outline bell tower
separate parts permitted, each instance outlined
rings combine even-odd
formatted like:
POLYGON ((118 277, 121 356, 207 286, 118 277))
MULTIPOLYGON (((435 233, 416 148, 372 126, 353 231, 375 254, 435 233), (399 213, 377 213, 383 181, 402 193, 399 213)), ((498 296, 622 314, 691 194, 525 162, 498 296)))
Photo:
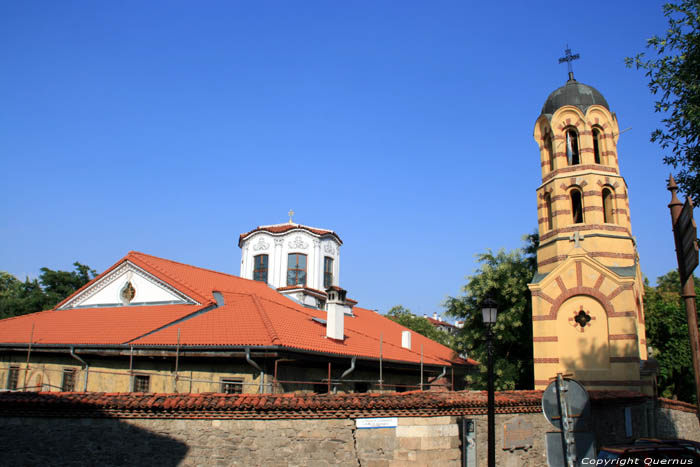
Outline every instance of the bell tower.
MULTIPOLYGON (((627 185, 619 170, 617 144, 620 132, 617 119, 602 94, 592 87, 576 81, 570 68, 568 81, 549 95, 535 124, 534 138, 540 148, 541 182, 536 191, 540 245, 537 252, 537 273, 531 282, 535 389, 543 389, 557 373, 571 374, 589 389, 623 389, 650 392, 652 388, 643 368, 647 358, 644 322, 642 279, 635 239, 631 230, 627 185)), ((573 58, 567 49, 567 58, 573 58)))

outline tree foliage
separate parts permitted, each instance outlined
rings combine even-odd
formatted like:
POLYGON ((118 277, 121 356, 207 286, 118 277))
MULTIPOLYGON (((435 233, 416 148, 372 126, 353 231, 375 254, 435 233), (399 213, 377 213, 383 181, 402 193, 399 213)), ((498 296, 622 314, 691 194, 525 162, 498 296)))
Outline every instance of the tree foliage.
POLYGON ((486 330, 482 321, 481 306, 486 297, 497 301, 499 311, 497 321, 493 328, 495 385, 497 390, 516 389, 531 389, 533 385, 533 369, 531 295, 527 285, 532 279, 536 271, 536 251, 539 239, 535 232, 522 238, 526 242, 523 248, 508 252, 502 249, 495 254, 490 250, 477 256, 480 267, 463 288, 464 295, 456 298, 450 296, 445 305, 449 315, 464 319, 464 326, 456 338, 455 349, 482 363, 479 372, 468 376, 468 383, 475 388, 486 388, 487 358, 486 330))
POLYGON ((392 307, 387 313, 386 317, 420 334, 444 345, 448 347, 452 347, 454 343, 453 337, 449 332, 439 329, 432 325, 428 319, 421 317, 415 315, 401 305, 392 307))
MULTIPOLYGON (((664 397, 675 398, 688 402, 695 403, 696 396, 694 374, 692 370, 692 358, 690 348, 686 315, 683 300, 680 294, 680 282, 678 272, 674 270, 657 279, 657 287, 651 287, 645 283, 645 296, 644 301, 647 342, 652 348, 652 355, 658 362, 660 372, 658 382, 659 394, 664 397)), ((700 295, 699 280, 695 278, 696 293, 700 295)))
POLYGON ((651 141, 659 143, 662 148, 671 150, 664 158, 664 162, 680 170, 676 178, 681 190, 696 201, 700 201, 700 176, 698 172, 700 165, 700 0, 683 0, 674 4, 669 2, 663 6, 664 14, 667 18, 669 27, 664 36, 654 36, 647 40, 647 48, 656 52, 656 59, 646 59, 644 52, 625 59, 627 66, 645 70, 648 78, 650 91, 659 98, 655 103, 655 111, 664 114, 662 121, 664 129, 656 129, 651 136, 651 141))
POLYGON ((0 271, 0 319, 50 309, 91 280, 96 276, 96 272, 85 265, 75 261, 75 271, 55 271, 48 268, 41 268, 41 273, 38 279, 31 280, 27 278, 24 283, 11 274, 0 271))

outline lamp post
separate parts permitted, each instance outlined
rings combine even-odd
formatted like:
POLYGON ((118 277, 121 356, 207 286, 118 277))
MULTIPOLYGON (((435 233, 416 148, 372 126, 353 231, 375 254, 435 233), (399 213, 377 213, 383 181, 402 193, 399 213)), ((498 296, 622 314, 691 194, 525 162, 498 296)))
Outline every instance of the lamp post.
POLYGON ((487 297, 482 304, 482 317, 487 330, 486 339, 487 337, 488 391, 488 403, 487 408, 488 430, 488 467, 495 467, 495 415, 493 353, 493 345, 492 341, 493 337, 492 326, 496 321, 498 312, 497 307, 497 303, 493 300, 487 297))

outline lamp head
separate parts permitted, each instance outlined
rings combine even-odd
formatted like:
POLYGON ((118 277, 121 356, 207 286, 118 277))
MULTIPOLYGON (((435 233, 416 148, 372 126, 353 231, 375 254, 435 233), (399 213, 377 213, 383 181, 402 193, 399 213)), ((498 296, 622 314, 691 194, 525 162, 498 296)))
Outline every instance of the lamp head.
POLYGON ((494 300, 490 298, 486 298, 482 304, 482 315, 484 323, 488 325, 492 325, 496 322, 498 310, 497 309, 497 304, 494 300))

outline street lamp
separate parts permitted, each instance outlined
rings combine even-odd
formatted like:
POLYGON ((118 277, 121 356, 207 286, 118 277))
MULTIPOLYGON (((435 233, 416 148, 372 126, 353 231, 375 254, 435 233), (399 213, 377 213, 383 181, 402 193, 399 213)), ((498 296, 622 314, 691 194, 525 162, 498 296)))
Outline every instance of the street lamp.
POLYGON ((488 366, 488 403, 487 407, 488 429, 488 467, 495 467, 495 411, 494 388, 493 353, 493 347, 492 340, 493 336, 492 327, 496 321, 498 312, 497 308, 497 304, 492 298, 486 298, 482 305, 482 317, 487 329, 487 354, 488 358, 487 362, 488 366))

